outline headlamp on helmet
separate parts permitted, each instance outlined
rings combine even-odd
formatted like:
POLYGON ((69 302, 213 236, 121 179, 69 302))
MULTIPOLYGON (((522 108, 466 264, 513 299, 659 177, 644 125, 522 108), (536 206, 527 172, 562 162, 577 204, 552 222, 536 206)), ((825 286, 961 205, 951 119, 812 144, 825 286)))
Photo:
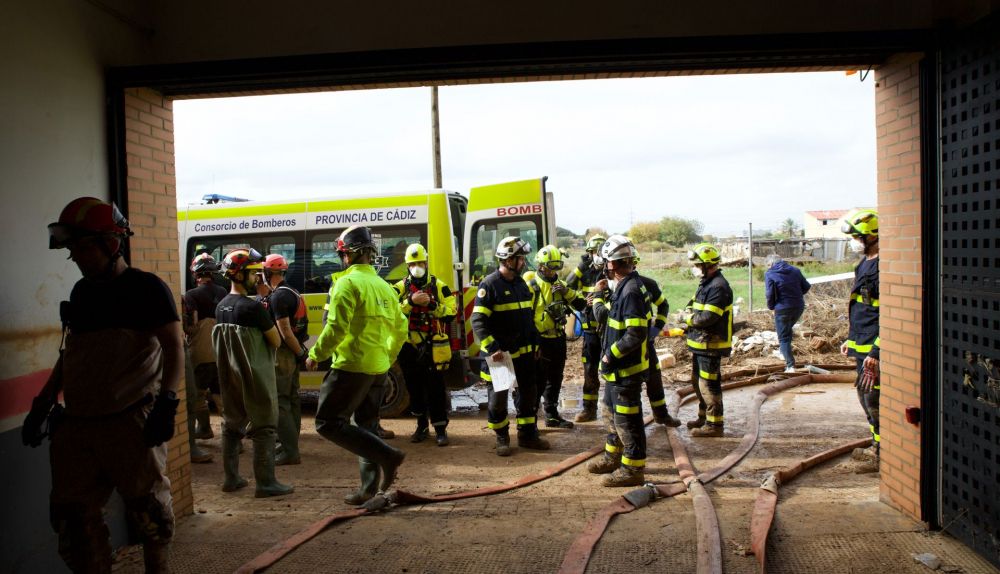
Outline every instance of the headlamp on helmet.
POLYGON ((530 253, 531 249, 530 245, 518 236, 508 236, 501 240, 496 249, 495 256, 502 261, 517 256, 526 256, 530 253))

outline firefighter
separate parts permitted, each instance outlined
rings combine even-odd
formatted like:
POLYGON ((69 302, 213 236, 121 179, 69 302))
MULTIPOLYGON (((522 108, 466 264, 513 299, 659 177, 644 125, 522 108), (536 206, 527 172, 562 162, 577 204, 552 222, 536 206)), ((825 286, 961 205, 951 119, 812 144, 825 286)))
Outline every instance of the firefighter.
POLYGON ((247 296, 257 285, 264 258, 253 249, 237 248, 227 253, 222 262, 222 269, 231 283, 230 293, 219 304, 216 310, 216 324, 212 333, 222 394, 224 423, 222 441, 224 479, 223 492, 233 492, 248 485, 248 481, 239 475, 240 442, 245 435, 253 441, 253 465, 256 497, 282 496, 293 492, 294 488, 275 479, 275 452, 277 436, 278 407, 275 374, 275 349, 281 345, 280 335, 269 312, 260 302, 247 296))
POLYGON ((408 276, 394 285, 398 293, 402 312, 408 317, 409 331, 408 339, 401 349, 398 358, 410 397, 410 411, 417 419, 417 427, 410 440, 415 443, 423 442, 429 435, 429 427, 433 426, 438 447, 450 444, 446 429, 448 424, 448 400, 443 371, 450 365, 451 349, 448 345, 448 363, 435 362, 433 350, 433 337, 437 334, 443 334, 457 313, 455 297, 448 285, 435 276, 428 273, 428 258, 426 250, 422 245, 415 243, 408 246, 404 256, 408 267, 408 276))
POLYGON ((59 538, 59 554, 73 572, 111 572, 112 553, 109 531, 101 511, 114 489, 122 496, 129 528, 142 541, 146 572, 168 572, 168 548, 174 529, 170 484, 165 472, 167 441, 173 436, 178 390, 185 363, 181 322, 169 287, 155 275, 128 266, 123 257, 127 237, 132 235, 129 224, 115 205, 87 196, 72 201, 62 210, 58 222, 49 225, 50 249, 66 248, 83 275, 60 310, 64 327, 65 344, 45 386, 33 402, 22 429, 23 444, 38 447, 45 435, 41 429, 48 418, 51 443, 49 451, 51 466, 50 521, 59 538), (56 404, 61 391, 66 409, 56 404))
POLYGON ((280 446, 275 458, 275 466, 301 464, 300 452, 298 445, 301 426, 301 403, 299 393, 300 364, 304 363, 308 352, 305 343, 308 338, 308 320, 305 303, 301 296, 285 279, 289 266, 284 256, 277 254, 268 254, 263 264, 263 270, 264 302, 270 312, 282 341, 275 354, 275 369, 278 409, 277 438, 280 446))
POLYGON ((540 249, 536 254, 535 259, 538 271, 535 277, 527 282, 534 295, 534 323, 539 335, 539 359, 536 364, 536 378, 537 388, 536 403, 544 399, 545 427, 573 428, 573 422, 564 419, 558 412, 559 396, 563 380, 567 347, 565 328, 567 317, 573 310, 582 311, 586 306, 586 299, 577 292, 567 287, 565 281, 559 278, 559 272, 563 267, 562 253, 551 244, 540 249))
MULTIPOLYGON (((535 357, 538 341, 538 335, 534 322, 531 291, 521 276, 526 264, 526 259, 531 247, 518 236, 509 236, 501 240, 496 248, 495 255, 499 263, 499 269, 485 277, 479 284, 471 317, 473 332, 480 345, 482 362, 481 378, 488 383, 492 381, 486 359, 502 360, 504 351, 511 355, 517 383, 513 396, 517 414, 517 442, 520 447, 547 451, 551 445, 538 434, 535 411, 536 407, 535 357)), ((491 384, 488 388, 488 426, 496 433, 496 455, 508 457, 511 453, 508 413, 508 390, 495 391, 491 384)))
POLYGON ((878 214, 875 210, 865 209, 851 212, 842 223, 841 231, 851 237, 850 247, 853 252, 863 256, 855 269, 855 278, 848 305, 849 325, 848 339, 841 345, 841 353, 855 358, 857 375, 856 386, 859 400, 868 420, 873 446, 867 449, 856 449, 852 456, 873 466, 873 471, 878 469, 880 451, 879 416, 880 382, 879 297, 879 255, 878 214))
POLYGON ((612 234, 600 249, 609 276, 608 287, 611 291, 599 371, 605 382, 604 399, 607 434, 604 455, 588 464, 588 471, 597 474, 608 474, 601 483, 607 487, 634 486, 643 484, 646 458, 646 440, 641 402, 642 385, 646 380, 649 368, 648 361, 649 309, 648 296, 635 268, 636 248, 626 236, 612 234))
POLYGON ((587 305, 582 314, 583 320, 581 324, 583 339, 581 360, 584 368, 583 399, 583 410, 575 416, 575 422, 588 422, 597 420, 597 405, 599 397, 600 382, 598 374, 599 363, 601 356, 601 343, 597 325, 594 317, 592 303, 595 283, 603 277, 605 272, 603 263, 596 263, 595 258, 606 239, 603 235, 594 235, 588 240, 585 251, 579 263, 567 277, 567 287, 587 297, 587 305))
POLYGON ((193 371, 194 392, 189 393, 187 400, 189 411, 189 420, 195 423, 194 438, 207 439, 215 437, 210 422, 208 399, 214 394, 216 406, 221 408, 221 400, 214 351, 212 347, 211 332, 216 323, 215 310, 218 304, 227 294, 227 290, 215 282, 215 278, 219 272, 218 262, 209 253, 201 253, 194 257, 189 268, 197 286, 183 294, 182 302, 184 331, 187 338, 190 360, 193 371))
MULTIPOLYGON (((647 374, 646 392, 654 418, 654 422, 671 427, 680 427, 680 421, 671 417, 668 410, 663 382, 663 378, 655 348, 655 339, 662 331, 669 316, 669 304, 664 294, 655 280, 639 273, 638 277, 642 281, 648 297, 650 324, 648 338, 648 344, 649 370, 647 374)), ((634 261, 637 268, 641 258, 637 256, 634 261)))
POLYGON ((346 269, 337 277, 326 322, 306 361, 306 368, 314 372, 320 362, 333 357, 333 367, 324 377, 315 419, 317 433, 358 456, 361 480, 360 489, 344 498, 347 504, 359 505, 392 486, 406 453, 387 445, 377 434, 386 375, 407 337, 407 322, 400 310, 396 291, 378 275, 370 262, 378 253, 370 228, 352 225, 337 238, 337 251, 346 269))
POLYGON ((692 272, 700 281, 696 293, 685 309, 684 318, 687 334, 687 345, 692 354, 692 383, 699 400, 697 419, 688 422, 687 426, 694 437, 722 437, 724 433, 723 400, 721 386, 721 358, 730 356, 732 340, 732 311, 733 295, 731 287, 719 268, 721 257, 717 249, 709 243, 700 243, 687 253, 693 265, 692 272))

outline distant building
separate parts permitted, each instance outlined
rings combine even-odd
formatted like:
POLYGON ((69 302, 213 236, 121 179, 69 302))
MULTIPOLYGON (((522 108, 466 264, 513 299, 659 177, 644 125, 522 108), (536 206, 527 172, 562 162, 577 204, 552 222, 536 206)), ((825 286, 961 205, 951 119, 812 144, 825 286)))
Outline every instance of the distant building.
POLYGON ((841 239, 844 237, 840 230, 841 222, 843 218, 850 210, 833 210, 811 211, 805 212, 803 229, 805 238, 822 238, 841 239))

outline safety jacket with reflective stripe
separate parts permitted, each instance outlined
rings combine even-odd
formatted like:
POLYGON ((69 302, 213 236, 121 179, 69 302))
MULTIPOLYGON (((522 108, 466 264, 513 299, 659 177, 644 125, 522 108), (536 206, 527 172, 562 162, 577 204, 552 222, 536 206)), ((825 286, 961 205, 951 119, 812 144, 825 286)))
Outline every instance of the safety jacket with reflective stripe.
POLYGON ((432 334, 443 329, 441 322, 450 322, 456 315, 456 303, 454 294, 446 284, 433 275, 428 275, 425 281, 418 283, 409 273, 406 278, 397 282, 393 286, 399 294, 401 310, 408 318, 409 328, 409 342, 415 346, 429 342, 432 334), (423 292, 429 295, 431 299, 427 306, 416 306, 411 301, 411 297, 418 292, 423 292))
POLYGON ((855 279, 852 289, 848 306, 849 324, 849 334, 846 342, 849 356, 864 358, 870 356, 878 360, 880 355, 879 340, 879 276, 878 257, 871 259, 864 258, 855 269, 855 279))
POLYGON ((603 343, 603 349, 600 371, 607 381, 620 381, 629 377, 644 376, 648 368, 648 349, 649 305, 647 301, 648 295, 638 274, 634 271, 620 281, 612 294, 603 343), (609 362, 604 361, 605 356, 609 362))
POLYGON ((703 277, 694 297, 688 305, 687 310, 691 314, 687 322, 687 343, 690 350, 696 354, 719 356, 729 356, 731 352, 733 323, 732 316, 733 292, 728 282, 724 277, 720 269, 710 277, 703 277))
POLYGON ((515 276, 513 280, 507 281, 498 270, 485 277, 479 284, 471 317, 473 332, 483 351, 488 355, 500 350, 510 352, 513 358, 533 352, 537 344, 538 336, 534 322, 533 295, 527 284, 521 276, 515 276))
MULTIPOLYGON (((592 266, 592 259, 588 256, 582 256, 580 262, 568 275, 566 281, 568 288, 580 292, 584 298, 589 294, 594 291, 594 286, 603 276, 603 270, 592 266)), ((582 331, 593 332, 597 332, 599 328, 595 320, 591 306, 587 305, 582 313, 584 319, 581 325, 582 331)))
POLYGON ((354 264, 338 276, 331 298, 327 321, 309 355, 316 363, 332 356, 334 369, 357 373, 380 374, 388 371, 405 341, 407 334, 407 322, 399 307, 396 291, 377 274, 372 266, 367 264, 354 264))
POLYGON ((662 330, 668 320, 669 312, 669 303, 655 280, 643 275, 639 276, 648 295, 650 311, 651 326, 655 326, 658 330, 662 330))
POLYGON ((534 322, 541 338, 551 339, 565 337, 565 330, 561 326, 557 326, 555 320, 547 309, 555 302, 565 303, 567 309, 574 309, 581 312, 586 306, 586 299, 578 292, 567 287, 565 282, 559 278, 551 282, 538 274, 527 283, 534 296, 534 322), (558 283, 566 288, 557 293, 552 288, 558 283))

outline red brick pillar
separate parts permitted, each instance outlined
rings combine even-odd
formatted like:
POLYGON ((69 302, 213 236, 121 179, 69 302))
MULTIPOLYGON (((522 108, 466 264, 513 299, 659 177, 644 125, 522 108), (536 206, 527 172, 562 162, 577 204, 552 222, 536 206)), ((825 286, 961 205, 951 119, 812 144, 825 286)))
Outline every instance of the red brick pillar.
POLYGON ((919 90, 919 65, 922 55, 898 55, 876 70, 877 186, 880 221, 880 297, 881 385, 880 423, 881 445, 881 475, 880 496, 882 501, 920 520, 920 430, 904 421, 904 410, 907 405, 920 405, 922 322, 921 182, 919 90))
MULTIPOLYGON (((132 266, 157 274, 171 288, 180 309, 181 286, 177 224, 172 102, 159 93, 149 89, 127 89, 125 94, 126 155, 128 204, 128 217, 135 233, 130 243, 132 266)), ((175 514, 179 516, 190 514, 193 510, 185 392, 182 384, 179 395, 181 402, 177 413, 175 435, 169 444, 168 475, 171 480, 175 514)))

